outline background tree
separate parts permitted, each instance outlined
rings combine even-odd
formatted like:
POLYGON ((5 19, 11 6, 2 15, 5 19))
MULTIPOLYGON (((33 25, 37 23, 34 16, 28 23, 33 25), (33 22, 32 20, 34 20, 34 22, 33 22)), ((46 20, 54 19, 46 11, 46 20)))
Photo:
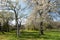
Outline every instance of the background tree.
MULTIPOLYGON (((29 5, 34 5, 32 6, 33 8, 33 9, 32 13, 36 14, 34 16, 36 15, 35 19, 33 20, 36 20, 36 18, 39 14, 39 17, 40 21, 39 20, 40 23, 41 24, 42 21, 42 23, 47 22, 51 22, 52 20, 52 18, 50 14, 47 13, 52 12, 56 12, 57 11, 56 6, 56 1, 46 0, 31 0, 27 2, 31 4, 29 5)), ((40 33, 42 34, 41 31, 44 32, 42 31, 43 29, 42 25, 40 25, 40 33)), ((31 18, 33 19, 34 17, 31 18)))
POLYGON ((9 31, 9 21, 13 19, 13 13, 5 11, 2 10, 0 13, 2 21, 3 22, 1 22, 3 26, 2 29, 5 31, 9 31))

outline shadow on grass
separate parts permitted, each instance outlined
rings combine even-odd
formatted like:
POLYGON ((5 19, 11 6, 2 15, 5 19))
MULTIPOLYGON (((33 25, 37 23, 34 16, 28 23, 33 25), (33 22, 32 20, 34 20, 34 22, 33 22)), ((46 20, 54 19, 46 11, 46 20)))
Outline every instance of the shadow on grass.
POLYGON ((39 38, 50 39, 46 36, 48 35, 39 35, 39 32, 21 32, 20 38, 34 38, 34 39, 39 38))
POLYGON ((21 32, 20 38, 39 38, 41 36, 37 35, 40 33, 36 32, 21 32))
MULTIPOLYGON (((20 40, 31 39, 42 39, 42 38, 47 40, 48 39, 56 40, 60 40, 60 35, 59 37, 60 33, 60 32, 56 31, 51 31, 47 32, 46 30, 45 35, 39 35, 39 32, 29 32, 23 31, 25 32, 21 32, 19 38, 19 40, 22 39, 20 40)), ((16 33, 14 32, 9 32, 3 35, 8 35, 8 37, 11 36, 11 37, 15 37, 16 39, 16 33)))
POLYGON ((53 35, 49 34, 41 35, 39 35, 39 32, 21 32, 21 34, 19 38, 24 38, 29 39, 30 38, 35 39, 39 38, 39 39, 43 38, 44 39, 56 39, 56 40, 60 39, 60 37, 58 35, 54 35, 52 32, 53 35))

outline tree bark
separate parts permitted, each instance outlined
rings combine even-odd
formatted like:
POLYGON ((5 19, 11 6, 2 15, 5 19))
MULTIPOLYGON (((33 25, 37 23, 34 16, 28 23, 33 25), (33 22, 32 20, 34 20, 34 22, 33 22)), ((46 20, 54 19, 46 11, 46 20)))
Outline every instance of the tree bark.
POLYGON ((0 30, 4 35, 3 27, 0 22, 0 24, 1 30, 0 30))
POLYGON ((17 34, 16 32, 17 36, 18 38, 20 34, 19 33, 18 21, 18 15, 16 11, 14 9, 15 15, 16 24, 17 30, 17 34))
POLYGON ((40 25, 40 31, 41 35, 44 35, 43 27, 41 26, 43 26, 43 22, 41 22, 40 25))
POLYGON ((9 32, 9 26, 8 22, 9 22, 7 18, 7 24, 6 22, 7 28, 7 32, 9 32))

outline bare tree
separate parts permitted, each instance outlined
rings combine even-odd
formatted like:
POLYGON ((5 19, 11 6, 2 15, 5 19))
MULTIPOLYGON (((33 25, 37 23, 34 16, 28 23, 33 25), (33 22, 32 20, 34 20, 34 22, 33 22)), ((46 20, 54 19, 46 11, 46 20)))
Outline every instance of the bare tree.
MULTIPOLYGON (((0 4, 1 2, 1 9, 4 10, 12 10, 14 12, 15 16, 16 25, 17 29, 17 37, 20 35, 19 32, 18 19, 22 18, 20 17, 22 16, 19 17, 20 12, 31 7, 27 6, 29 7, 26 6, 25 8, 21 8, 21 6, 19 2, 21 1, 17 0, 13 1, 11 0, 1 0, 0 4), (3 7, 3 8, 2 9, 2 7, 3 7)), ((25 0, 25 2, 26 2, 26 1, 25 0)))

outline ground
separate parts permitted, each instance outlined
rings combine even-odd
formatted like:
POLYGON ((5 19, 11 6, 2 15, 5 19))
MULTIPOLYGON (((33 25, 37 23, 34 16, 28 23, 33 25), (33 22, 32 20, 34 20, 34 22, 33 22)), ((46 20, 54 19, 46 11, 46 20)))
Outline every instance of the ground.
POLYGON ((39 35, 39 31, 24 31, 19 34, 21 34, 19 38, 16 37, 16 35, 15 31, 9 32, 5 32, 5 34, 2 34, 0 31, 0 40, 60 40, 60 31, 56 31, 54 30, 52 31, 47 31, 43 32, 46 34, 42 35, 39 35))

